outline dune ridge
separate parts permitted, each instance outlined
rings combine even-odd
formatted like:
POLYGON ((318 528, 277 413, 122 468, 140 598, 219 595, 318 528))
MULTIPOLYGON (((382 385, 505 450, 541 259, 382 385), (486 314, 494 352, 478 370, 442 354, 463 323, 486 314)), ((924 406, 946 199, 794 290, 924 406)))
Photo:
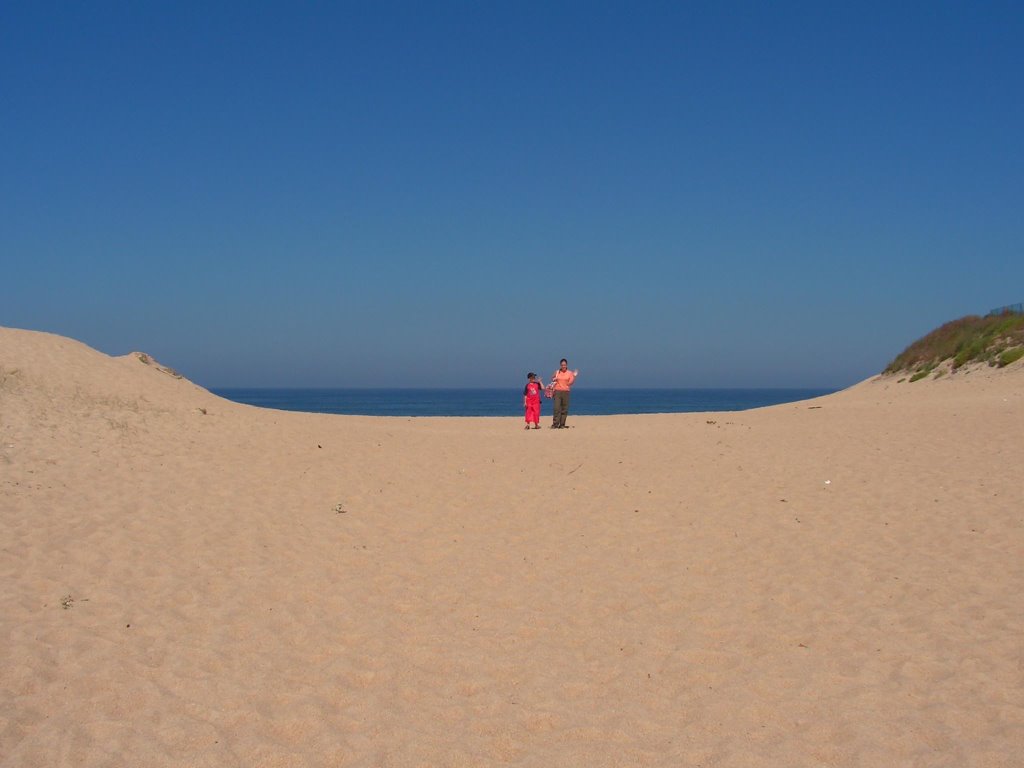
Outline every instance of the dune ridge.
POLYGON ((527 432, 512 418, 386 418, 284 413, 230 403, 134 354, 114 358, 50 333, 0 329, 0 766, 552 766, 1017 766, 1024 747, 1024 500, 1018 469, 1024 465, 1024 360, 1001 370, 974 369, 911 384, 880 376, 825 398, 737 413, 570 417, 571 430, 527 432))

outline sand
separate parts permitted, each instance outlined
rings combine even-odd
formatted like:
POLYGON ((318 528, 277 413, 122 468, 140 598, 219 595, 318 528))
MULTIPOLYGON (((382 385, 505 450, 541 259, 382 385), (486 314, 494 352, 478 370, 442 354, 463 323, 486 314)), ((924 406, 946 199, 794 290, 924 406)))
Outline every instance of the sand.
POLYGON ((568 418, 572 429, 525 432, 516 418, 377 418, 301 414, 257 409, 222 400, 136 354, 112 358, 64 337, 0 328, 0 766, 891 766, 1010 767, 1024 761, 1024 361, 1001 371, 977 369, 913 383, 878 377, 828 397, 745 412, 568 418))

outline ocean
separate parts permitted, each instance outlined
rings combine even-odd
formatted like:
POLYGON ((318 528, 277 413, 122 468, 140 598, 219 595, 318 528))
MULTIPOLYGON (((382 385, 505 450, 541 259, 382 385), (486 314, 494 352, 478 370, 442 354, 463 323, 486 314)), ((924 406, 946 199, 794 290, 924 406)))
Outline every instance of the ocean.
MULTIPOLYGON (((214 394, 239 403, 274 409, 319 413, 382 416, 523 416, 522 389, 390 389, 216 388, 211 390, 214 394)), ((832 389, 596 389, 576 387, 571 394, 570 416, 627 414, 737 411, 818 397, 837 391, 832 389)), ((543 399, 541 417, 552 414, 551 400, 543 399)))

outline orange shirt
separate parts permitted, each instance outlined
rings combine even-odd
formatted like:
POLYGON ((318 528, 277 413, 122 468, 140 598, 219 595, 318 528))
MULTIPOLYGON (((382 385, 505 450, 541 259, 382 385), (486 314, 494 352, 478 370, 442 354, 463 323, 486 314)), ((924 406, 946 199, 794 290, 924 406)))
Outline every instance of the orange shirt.
POLYGON ((554 374, 555 383, 554 388, 557 391, 569 391, 575 380, 575 376, 572 371, 567 370, 563 372, 560 370, 554 374))

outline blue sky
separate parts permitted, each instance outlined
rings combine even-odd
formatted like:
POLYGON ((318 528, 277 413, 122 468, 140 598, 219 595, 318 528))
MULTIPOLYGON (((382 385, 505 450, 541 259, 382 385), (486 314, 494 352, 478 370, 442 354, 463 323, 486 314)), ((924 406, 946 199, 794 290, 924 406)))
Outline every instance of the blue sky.
POLYGON ((0 324, 68 335, 113 355, 142 349, 204 386, 518 386, 528 369, 548 373, 563 355, 582 371, 579 386, 846 386, 877 372, 910 342, 947 320, 1024 299, 1024 4, 1018 3, 93 3, 9 3, 0 7, 0 324))

